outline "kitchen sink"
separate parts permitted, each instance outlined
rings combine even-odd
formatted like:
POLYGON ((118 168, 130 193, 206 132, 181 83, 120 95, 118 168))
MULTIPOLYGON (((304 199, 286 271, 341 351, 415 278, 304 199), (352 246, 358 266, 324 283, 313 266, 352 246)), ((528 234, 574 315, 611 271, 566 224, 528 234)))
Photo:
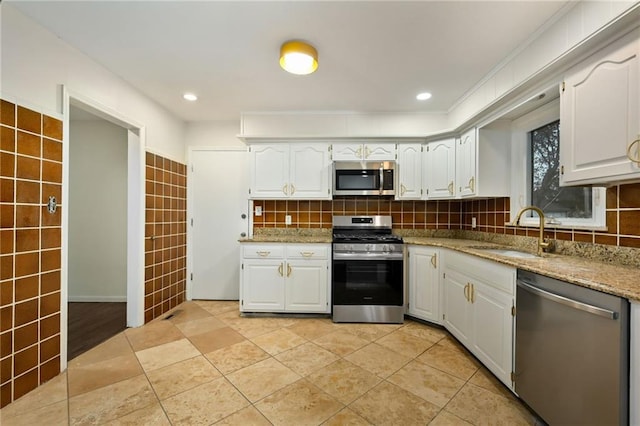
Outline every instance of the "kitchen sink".
POLYGON ((536 254, 510 249, 492 248, 477 248, 482 252, 494 254, 507 257, 518 258, 539 258, 536 254))

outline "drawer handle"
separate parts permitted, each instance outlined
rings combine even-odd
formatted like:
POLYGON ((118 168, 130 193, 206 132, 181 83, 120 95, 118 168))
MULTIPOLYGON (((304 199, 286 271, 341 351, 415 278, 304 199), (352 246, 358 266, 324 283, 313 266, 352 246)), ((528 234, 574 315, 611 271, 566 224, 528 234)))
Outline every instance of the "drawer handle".
POLYGON ((632 149, 635 145, 640 143, 640 137, 634 141, 628 146, 627 151, 627 156, 631 161, 639 164, 640 166, 640 148, 638 151, 639 154, 637 158, 632 158, 631 153, 632 149))
POLYGON ((314 252, 310 251, 301 251, 300 254, 304 257, 308 258, 313 256, 314 254, 314 252))
POLYGON ((435 253, 432 257, 431 255, 431 263, 434 268, 437 268, 437 256, 435 253))
POLYGON ((468 282, 464 287, 464 295, 466 300, 469 301, 469 288, 470 284, 468 282))
POLYGON ((283 263, 281 263, 278 268, 278 274, 281 276, 283 276, 283 263))
POLYGON ((287 264, 287 275, 285 276, 289 277, 291 275, 292 269, 290 265, 291 264, 287 264))
POLYGON ((259 256, 264 257, 265 257, 269 256, 270 252, 271 251, 258 251, 256 252, 259 256))
POLYGON ((453 181, 451 181, 448 186, 447 188, 450 195, 453 195, 454 193, 454 185, 453 181))

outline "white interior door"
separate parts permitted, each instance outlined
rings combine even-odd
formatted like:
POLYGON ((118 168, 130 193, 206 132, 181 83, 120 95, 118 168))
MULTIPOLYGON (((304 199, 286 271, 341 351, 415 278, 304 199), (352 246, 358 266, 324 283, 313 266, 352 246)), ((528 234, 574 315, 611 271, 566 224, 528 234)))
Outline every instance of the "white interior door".
POLYGON ((191 299, 239 300, 239 273, 240 245, 237 241, 243 234, 248 235, 248 182, 247 151, 241 148, 192 150, 189 176, 191 191, 191 207, 190 218, 194 220, 191 229, 191 299))

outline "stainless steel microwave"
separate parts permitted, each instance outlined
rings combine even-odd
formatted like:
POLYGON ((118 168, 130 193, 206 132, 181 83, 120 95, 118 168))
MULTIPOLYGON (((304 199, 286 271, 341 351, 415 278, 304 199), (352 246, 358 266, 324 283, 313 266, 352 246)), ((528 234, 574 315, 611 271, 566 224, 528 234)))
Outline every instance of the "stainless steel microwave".
POLYGON ((333 195, 341 196, 342 195, 352 196, 373 195, 395 195, 395 161, 358 162, 342 161, 333 162, 334 166, 333 195))

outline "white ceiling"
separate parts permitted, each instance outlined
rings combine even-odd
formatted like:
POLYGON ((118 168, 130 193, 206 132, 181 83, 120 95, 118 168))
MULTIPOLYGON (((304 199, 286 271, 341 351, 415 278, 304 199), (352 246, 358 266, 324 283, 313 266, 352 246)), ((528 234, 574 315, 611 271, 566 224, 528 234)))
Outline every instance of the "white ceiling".
POLYGON ((271 111, 446 112, 495 67, 564 6, 567 1, 412 1, 285 1, 175 1, 12 1, 14 6, 95 60, 186 121, 238 119, 240 112, 271 111), (310 41, 319 51, 319 70, 310 76, 295 76, 281 70, 278 63, 279 46, 290 38, 310 41), (196 93, 200 99, 193 104, 180 97, 186 90, 196 93), (433 99, 420 102, 414 96, 421 91, 431 91, 433 99))

